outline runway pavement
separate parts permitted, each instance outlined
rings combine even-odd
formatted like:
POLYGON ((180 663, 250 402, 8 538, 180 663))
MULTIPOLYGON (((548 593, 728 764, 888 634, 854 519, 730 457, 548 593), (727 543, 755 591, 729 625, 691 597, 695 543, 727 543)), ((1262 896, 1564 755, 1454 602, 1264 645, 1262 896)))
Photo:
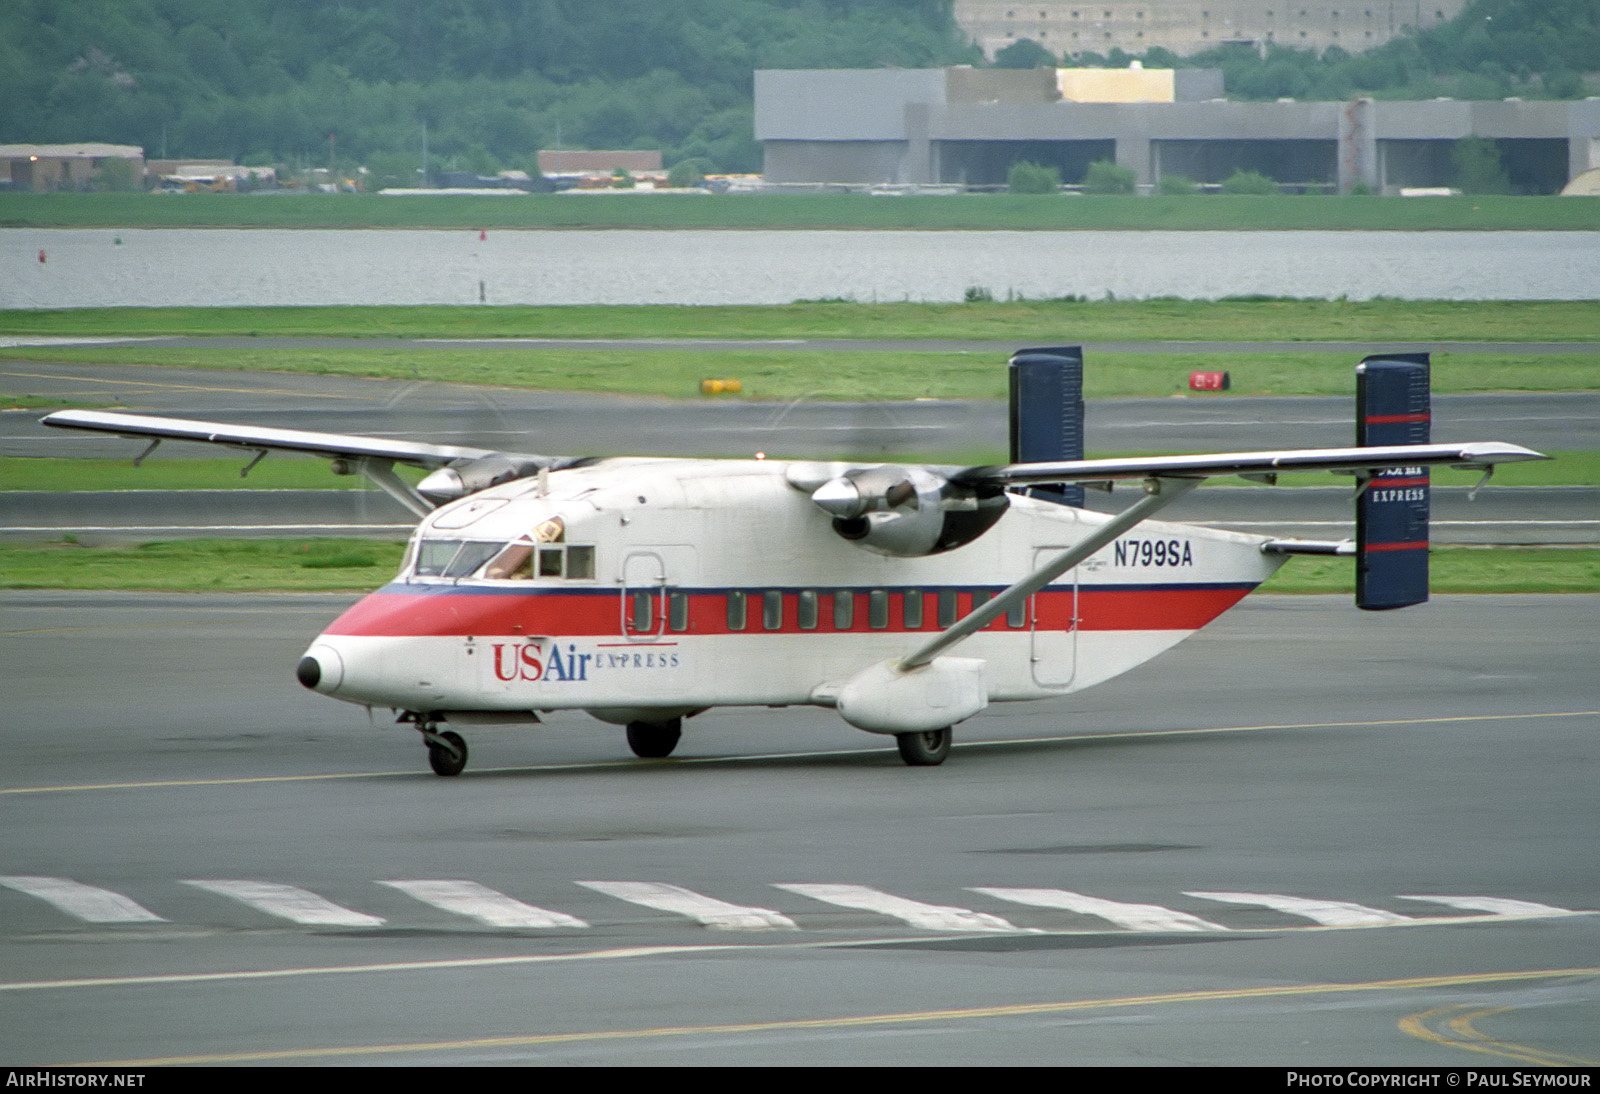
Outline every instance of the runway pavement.
POLYGON ((307 692, 292 680, 298 653, 349 599, 341 597, 0 592, 0 651, 9 697, 0 812, 0 1057, 13 1066, 68 1063, 1025 1064, 1596 1065, 1593 1031, 1600 1016, 1593 786, 1600 705, 1593 670, 1598 597, 1446 597, 1401 613, 1357 613, 1341 598, 1255 597, 1170 654, 1117 681, 1058 700, 993 708, 958 728, 958 749, 943 768, 915 769, 825 711, 719 710, 690 721, 677 759, 633 761, 617 728, 571 714, 535 730, 476 733, 472 767, 457 780, 432 777, 412 731, 307 692))

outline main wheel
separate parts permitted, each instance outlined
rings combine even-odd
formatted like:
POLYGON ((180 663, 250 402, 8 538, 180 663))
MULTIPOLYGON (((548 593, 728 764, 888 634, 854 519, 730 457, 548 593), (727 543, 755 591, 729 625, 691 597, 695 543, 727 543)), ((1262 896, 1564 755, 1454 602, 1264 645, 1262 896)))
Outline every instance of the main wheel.
POLYGON ((431 768, 439 776, 458 776, 466 766, 468 755, 466 743, 460 735, 452 731, 446 731, 437 735, 442 743, 428 742, 428 755, 431 768))
POLYGON ((903 761, 910 766, 935 766, 941 764, 949 754, 953 734, 950 726, 941 729, 923 732, 896 734, 897 744, 903 761))
POLYGON ((670 755, 681 737, 681 718, 675 718, 663 723, 632 722, 627 725, 626 732, 628 743, 632 751, 641 758, 664 758, 670 755))

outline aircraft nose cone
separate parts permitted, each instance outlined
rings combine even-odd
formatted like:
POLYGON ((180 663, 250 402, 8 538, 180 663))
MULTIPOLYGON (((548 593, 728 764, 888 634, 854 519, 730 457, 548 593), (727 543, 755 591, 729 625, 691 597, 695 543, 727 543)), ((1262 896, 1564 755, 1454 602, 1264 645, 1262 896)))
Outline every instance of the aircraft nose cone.
POLYGON ((326 645, 318 644, 308 649, 298 663, 296 669, 296 677, 302 685, 309 689, 325 693, 335 691, 343 681, 344 671, 343 662, 337 651, 326 645))

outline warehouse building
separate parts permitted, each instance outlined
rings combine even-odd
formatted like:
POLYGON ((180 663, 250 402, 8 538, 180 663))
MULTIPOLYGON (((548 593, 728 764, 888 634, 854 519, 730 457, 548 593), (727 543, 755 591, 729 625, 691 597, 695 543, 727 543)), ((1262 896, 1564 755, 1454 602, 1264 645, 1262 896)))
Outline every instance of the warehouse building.
POLYGON ((1115 49, 1137 55, 1157 46, 1183 56, 1224 44, 1240 44, 1259 49, 1274 45, 1319 51, 1336 46, 1354 54, 1380 45, 1410 30, 1427 31, 1456 17, 1467 0, 1132 0, 1099 0, 1092 4, 1077 0, 956 0, 953 14, 958 25, 990 56, 1021 39, 1030 39, 1059 56, 1092 52, 1104 55, 1115 49))
POLYGON ((758 70, 755 75, 755 137, 764 147, 766 179, 779 183, 1000 185, 1012 163, 1029 161, 1059 168, 1066 183, 1079 182, 1095 160, 1111 160, 1134 171, 1141 187, 1153 186, 1163 174, 1180 174, 1202 183, 1217 183, 1238 169, 1259 171, 1282 183, 1347 192, 1358 183, 1377 191, 1448 186, 1455 180, 1451 149, 1463 137, 1494 140, 1515 190, 1556 194, 1573 178, 1600 163, 1600 100, 1569 101, 1233 102, 1222 99, 1221 75, 1213 70, 978 70, 964 67, 916 70, 758 70))
POLYGON ((0 189, 44 191, 89 189, 96 174, 108 160, 127 161, 131 169, 131 179, 136 183, 142 182, 145 174, 144 153, 142 147, 97 143, 42 145, 0 145, 0 189))

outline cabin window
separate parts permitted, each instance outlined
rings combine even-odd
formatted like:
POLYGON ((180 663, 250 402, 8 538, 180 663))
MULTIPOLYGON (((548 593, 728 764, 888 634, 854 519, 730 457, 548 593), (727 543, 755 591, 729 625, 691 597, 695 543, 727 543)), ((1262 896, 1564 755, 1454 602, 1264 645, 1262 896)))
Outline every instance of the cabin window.
POLYGON ((631 625, 633 630, 639 632, 650 632, 653 628, 653 605, 654 593, 644 590, 639 590, 631 593, 631 625))
POLYGON ((781 629, 783 622, 783 595, 780 591, 770 590, 763 593, 763 625, 765 630, 774 631, 781 629))
POLYGON ((953 625, 958 620, 958 595, 955 589, 940 589, 937 595, 937 624, 940 629, 945 629, 953 625))
POLYGON ((815 630, 818 622, 818 593, 812 590, 802 590, 797 597, 797 619, 799 627, 803 630, 815 630))
POLYGON ((675 632, 683 632, 688 629, 689 607, 689 599, 686 593, 680 592, 673 592, 668 595, 668 628, 675 632))
POLYGON ((1012 628, 1017 629, 1023 628, 1026 624, 1027 605, 1029 601, 1025 599, 1012 604, 1007 612, 1007 625, 1012 628))
POLYGON ((844 631, 851 630, 853 623, 855 594, 849 590, 839 590, 833 594, 833 625, 835 630, 844 631))
POLYGON ((747 597, 743 591, 730 591, 727 596, 727 626, 730 631, 743 631, 747 625, 747 597))
POLYGON ((888 626, 888 592, 881 589, 870 590, 868 611, 869 619, 869 624, 872 629, 881 630, 888 626))
POLYGON ((906 591, 903 595, 903 618, 905 629, 912 630, 921 629, 923 625, 923 595, 921 591, 913 589, 906 591))

